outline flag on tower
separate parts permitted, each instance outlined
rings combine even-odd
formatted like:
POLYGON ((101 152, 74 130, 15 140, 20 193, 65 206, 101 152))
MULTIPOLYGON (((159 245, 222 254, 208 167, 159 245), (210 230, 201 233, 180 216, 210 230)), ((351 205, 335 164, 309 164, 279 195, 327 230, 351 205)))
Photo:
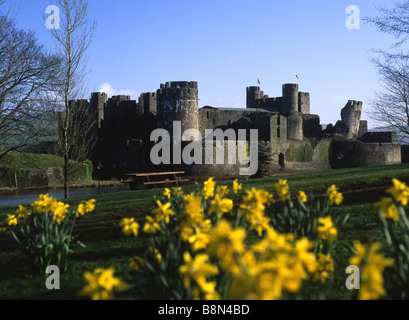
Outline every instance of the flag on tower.
POLYGON ((261 84, 261 82, 258 76, 257 78, 258 84, 261 84))

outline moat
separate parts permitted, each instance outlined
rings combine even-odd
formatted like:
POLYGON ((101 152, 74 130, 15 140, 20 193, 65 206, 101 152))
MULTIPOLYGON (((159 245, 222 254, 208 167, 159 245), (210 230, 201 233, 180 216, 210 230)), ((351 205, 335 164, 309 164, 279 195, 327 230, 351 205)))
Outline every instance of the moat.
MULTIPOLYGON (((13 205, 17 205, 31 203, 37 200, 40 194, 48 194, 52 197, 58 199, 63 199, 64 195, 64 189, 34 189, 32 190, 24 190, 5 192, 0 192, 0 206, 13 205)), ((76 188, 72 188, 70 191, 70 198, 74 198, 78 197, 89 196, 91 197, 99 194, 103 194, 119 192, 128 191, 130 190, 128 186, 101 186, 100 188, 96 187, 76 188)))

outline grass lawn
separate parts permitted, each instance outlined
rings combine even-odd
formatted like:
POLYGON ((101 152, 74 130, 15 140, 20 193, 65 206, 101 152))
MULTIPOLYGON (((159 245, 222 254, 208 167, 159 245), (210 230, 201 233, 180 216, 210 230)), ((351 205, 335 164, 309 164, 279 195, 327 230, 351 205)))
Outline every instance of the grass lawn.
MULTIPOLYGON (((78 299, 77 292, 84 286, 83 273, 101 267, 115 266, 117 275, 126 281, 129 259, 144 249, 145 244, 134 238, 124 236, 117 224, 124 217, 142 218, 144 213, 149 213, 153 207, 152 196, 162 194, 162 189, 152 189, 100 195, 96 196, 97 204, 95 211, 87 216, 78 219, 74 234, 85 244, 86 248, 79 247, 71 248, 75 251, 69 256, 69 272, 61 274, 61 290, 50 291, 45 288, 45 276, 32 275, 23 257, 18 254, 14 241, 10 235, 0 234, 0 299, 78 299)), ((348 299, 349 293, 345 286, 345 272, 350 254, 349 247, 355 239, 367 244, 373 241, 384 241, 377 210, 373 206, 384 194, 385 188, 390 186, 392 177, 405 182, 409 182, 409 164, 368 168, 346 169, 292 175, 279 175, 269 178, 243 181, 243 191, 232 199, 240 200, 246 189, 254 187, 272 191, 279 178, 286 178, 293 194, 298 190, 310 191, 317 195, 323 194, 331 184, 336 184, 344 195, 344 204, 337 209, 343 214, 349 214, 350 218, 346 223, 338 226, 339 232, 337 247, 335 276, 333 283, 327 292, 327 299, 348 299)), ((0 207, 0 227, 5 225, 5 218, 16 211, 16 206, 0 207)), ((64 201, 74 207, 81 201, 90 199, 78 198, 64 201)), ((196 185, 184 186, 185 193, 195 189, 196 185)), ((231 186, 231 182, 221 181, 217 183, 231 186)), ((138 298, 124 295, 118 298, 138 298)), ((311 292, 311 298, 316 297, 311 292)))

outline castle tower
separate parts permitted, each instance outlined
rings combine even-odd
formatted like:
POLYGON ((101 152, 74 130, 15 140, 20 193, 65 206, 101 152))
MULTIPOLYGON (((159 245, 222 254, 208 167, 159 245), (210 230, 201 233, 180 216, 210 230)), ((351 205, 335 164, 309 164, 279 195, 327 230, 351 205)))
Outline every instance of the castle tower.
POLYGON ((165 84, 161 84, 160 88, 157 92, 157 113, 158 127, 166 129, 171 133, 172 131, 174 121, 181 121, 182 134, 185 130, 192 129, 199 130, 198 90, 198 82, 186 82, 168 82, 165 84))
POLYGON ((139 98, 139 103, 141 110, 143 114, 151 113, 155 115, 157 114, 157 108, 156 93, 149 92, 147 93, 142 93, 139 98))
POLYGON ((91 110, 93 110, 97 109, 98 117, 98 128, 101 128, 102 121, 103 121, 105 116, 104 111, 105 106, 107 102, 108 98, 107 94, 103 92, 95 92, 91 94, 90 106, 91 110))
POLYGON ((298 101, 299 103, 299 91, 298 84, 284 84, 282 90, 283 94, 282 95, 283 100, 282 105, 282 113, 284 114, 288 114, 294 112, 299 112, 298 101))
POLYGON ((310 93, 306 92, 299 92, 298 103, 298 111, 302 113, 303 114, 310 114, 310 93))
POLYGON ((251 87, 247 87, 247 100, 246 104, 247 108, 258 108, 258 105, 257 100, 262 99, 264 95, 263 91, 260 90, 260 87, 257 87, 253 86, 251 87))
POLYGON ((360 134, 361 118, 363 103, 362 101, 349 100, 345 107, 341 111, 341 120, 336 123, 334 127, 333 132, 343 135, 345 138, 354 140, 358 138, 360 134))

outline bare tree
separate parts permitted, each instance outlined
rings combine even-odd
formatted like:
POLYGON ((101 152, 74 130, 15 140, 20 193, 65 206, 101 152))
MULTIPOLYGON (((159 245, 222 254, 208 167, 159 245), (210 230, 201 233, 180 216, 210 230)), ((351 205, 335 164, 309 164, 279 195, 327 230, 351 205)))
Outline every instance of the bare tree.
POLYGON ((370 102, 371 109, 369 115, 373 120, 394 130, 403 135, 403 139, 409 136, 409 55, 405 45, 409 39, 409 0, 394 3, 392 8, 378 7, 379 15, 375 17, 366 17, 365 21, 375 26, 377 30, 383 33, 392 35, 396 40, 387 51, 379 49, 373 50, 377 56, 372 60, 378 72, 383 88, 382 92, 378 92, 370 102))
POLYGON ((405 55, 398 55, 384 54, 382 59, 374 59, 373 61, 381 78, 383 88, 382 92, 376 93, 375 97, 370 100, 371 110, 371 118, 381 124, 393 129, 409 138, 409 57, 405 55))
MULTIPOLYGON (((16 27, 12 15, 0 15, 0 162, 12 151, 17 151, 34 143, 38 142, 38 137, 44 133, 43 111, 39 102, 39 98, 43 92, 49 90, 56 77, 59 63, 58 57, 45 52, 44 48, 39 44, 33 32, 21 30, 16 27)), ((0 7, 5 2, 0 0, 0 7)))
POLYGON ((409 1, 407 0, 406 1, 396 2, 395 1, 393 9, 389 9, 383 6, 378 7, 379 15, 375 17, 366 17, 364 20, 369 23, 374 25, 380 32, 390 34, 394 36, 397 42, 393 46, 394 48, 401 46, 409 40, 409 1))
POLYGON ((88 25, 88 5, 86 1, 82 0, 59 0, 58 5, 61 15, 59 29, 52 29, 51 32, 56 44, 58 56, 62 59, 62 65, 59 75, 60 82, 53 92, 54 97, 54 101, 51 105, 57 118, 59 130, 59 147, 64 160, 64 170, 63 168, 65 198, 69 198, 69 168, 70 160, 78 161, 82 161, 86 160, 95 140, 92 136, 95 134, 96 110, 89 110, 88 104, 81 100, 85 95, 85 79, 87 71, 87 61, 86 52, 89 47, 96 28, 96 22, 88 25))

